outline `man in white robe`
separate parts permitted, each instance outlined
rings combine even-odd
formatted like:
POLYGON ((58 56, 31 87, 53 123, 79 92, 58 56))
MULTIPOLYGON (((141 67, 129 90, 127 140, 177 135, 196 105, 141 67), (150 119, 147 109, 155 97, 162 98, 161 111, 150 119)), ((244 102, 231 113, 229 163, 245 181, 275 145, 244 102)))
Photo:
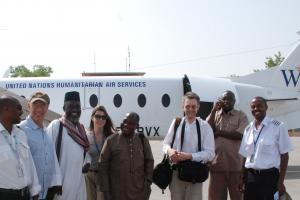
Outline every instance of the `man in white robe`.
POLYGON ((83 125, 79 123, 79 119, 81 114, 81 109, 79 93, 77 92, 69 92, 65 94, 64 108, 65 113, 62 118, 53 121, 49 124, 48 129, 48 133, 52 138, 55 145, 56 143, 56 151, 59 145, 60 147, 60 151, 58 154, 58 158, 60 166, 62 178, 62 196, 56 196, 55 200, 56 199, 67 200, 87 200, 85 180, 84 175, 82 172, 82 168, 84 163, 86 151, 88 150, 89 144, 83 125), (60 146, 59 144, 60 139, 59 133, 60 125, 62 125, 62 131, 60 146))

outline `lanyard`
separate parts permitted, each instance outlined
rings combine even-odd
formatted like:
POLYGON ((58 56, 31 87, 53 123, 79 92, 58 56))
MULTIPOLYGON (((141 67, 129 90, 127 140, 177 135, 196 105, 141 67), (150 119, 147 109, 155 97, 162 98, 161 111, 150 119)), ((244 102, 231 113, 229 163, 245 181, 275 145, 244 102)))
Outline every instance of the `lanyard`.
POLYGON ((253 153, 250 158, 250 162, 253 163, 254 161, 254 156, 256 152, 256 145, 260 136, 262 131, 264 127, 264 126, 263 124, 256 139, 255 140, 253 136, 254 148, 254 149, 253 153))
POLYGON ((2 132, 2 134, 4 137, 6 141, 10 147, 12 151, 15 155, 17 159, 18 163, 18 165, 16 167, 17 172, 19 177, 24 177, 24 173, 23 168, 21 162, 21 160, 18 149, 18 143, 19 145, 16 135, 12 133, 13 134, 12 136, 15 143, 15 148, 14 148, 12 143, 10 142, 7 134, 2 132))
POLYGON ((254 144, 254 150, 255 152, 257 142, 259 138, 264 127, 264 126, 263 124, 256 139, 253 138, 254 144))
POLYGON ((100 153, 100 149, 96 141, 95 133, 93 133, 93 138, 96 149, 98 153, 99 155, 100 153))
POLYGON ((18 150, 18 141, 16 135, 15 136, 12 132, 13 135, 12 135, 14 142, 14 144, 15 148, 14 148, 12 143, 10 142, 7 134, 6 133, 2 133, 7 143, 12 151, 16 156, 19 162, 20 158, 18 150))

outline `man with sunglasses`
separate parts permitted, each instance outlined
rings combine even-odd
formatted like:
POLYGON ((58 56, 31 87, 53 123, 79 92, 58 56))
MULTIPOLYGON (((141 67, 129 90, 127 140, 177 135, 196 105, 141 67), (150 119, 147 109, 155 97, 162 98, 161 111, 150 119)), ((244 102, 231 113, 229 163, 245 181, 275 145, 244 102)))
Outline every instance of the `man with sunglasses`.
POLYGON ((143 136, 135 132, 139 125, 139 114, 132 112, 126 114, 125 118, 121 124, 121 131, 107 138, 100 155, 100 166, 99 170, 100 188, 104 195, 106 200, 148 200, 151 192, 152 175, 154 163, 152 152, 148 139, 143 136))

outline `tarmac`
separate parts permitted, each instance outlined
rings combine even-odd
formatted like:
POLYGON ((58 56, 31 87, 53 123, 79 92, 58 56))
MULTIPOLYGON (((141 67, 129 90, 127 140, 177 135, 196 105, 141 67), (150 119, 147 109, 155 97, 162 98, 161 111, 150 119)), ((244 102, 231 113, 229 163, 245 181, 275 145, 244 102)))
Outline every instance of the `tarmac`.
MULTIPOLYGON (((293 200, 295 200, 300 199, 300 137, 291 137, 294 149, 289 155, 289 163, 287 173, 285 179, 285 186, 288 193, 289 193, 293 200)), ((162 190, 157 187, 156 185, 152 184, 151 189, 152 187, 152 192, 150 198, 150 200, 170 200, 170 193, 168 187, 164 192, 164 194, 162 194, 162 190)), ((150 141, 150 143, 155 161, 155 165, 161 161, 163 157, 162 148, 162 141, 150 141)), ((202 198, 203 200, 207 200, 208 198, 208 184, 209 180, 207 180, 203 185, 203 194, 202 198)))

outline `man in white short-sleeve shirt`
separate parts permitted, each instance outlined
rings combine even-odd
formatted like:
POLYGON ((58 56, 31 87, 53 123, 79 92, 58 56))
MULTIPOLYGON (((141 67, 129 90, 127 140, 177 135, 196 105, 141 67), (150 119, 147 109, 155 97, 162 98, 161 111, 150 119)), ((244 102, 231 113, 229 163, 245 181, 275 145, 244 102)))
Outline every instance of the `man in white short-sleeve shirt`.
MULTIPOLYGON (((292 145, 288 133, 286 126, 283 123, 266 116, 266 112, 268 107, 266 101, 263 97, 255 97, 251 103, 251 111, 255 119, 246 127, 239 152, 245 159, 245 172, 244 181, 245 187, 244 198, 245 200, 260 199, 274 199, 274 194, 278 191, 280 196, 285 193, 284 179, 288 165, 289 153, 292 149, 292 145)), ((240 189, 242 189, 242 184, 240 184, 240 189)))
POLYGON ((39 195, 38 195, 41 188, 32 156, 27 141, 26 134, 16 126, 20 121, 22 113, 22 107, 18 100, 10 96, 4 95, 0 97, 0 199, 7 200, 31 200, 29 199, 37 200, 39 195))

